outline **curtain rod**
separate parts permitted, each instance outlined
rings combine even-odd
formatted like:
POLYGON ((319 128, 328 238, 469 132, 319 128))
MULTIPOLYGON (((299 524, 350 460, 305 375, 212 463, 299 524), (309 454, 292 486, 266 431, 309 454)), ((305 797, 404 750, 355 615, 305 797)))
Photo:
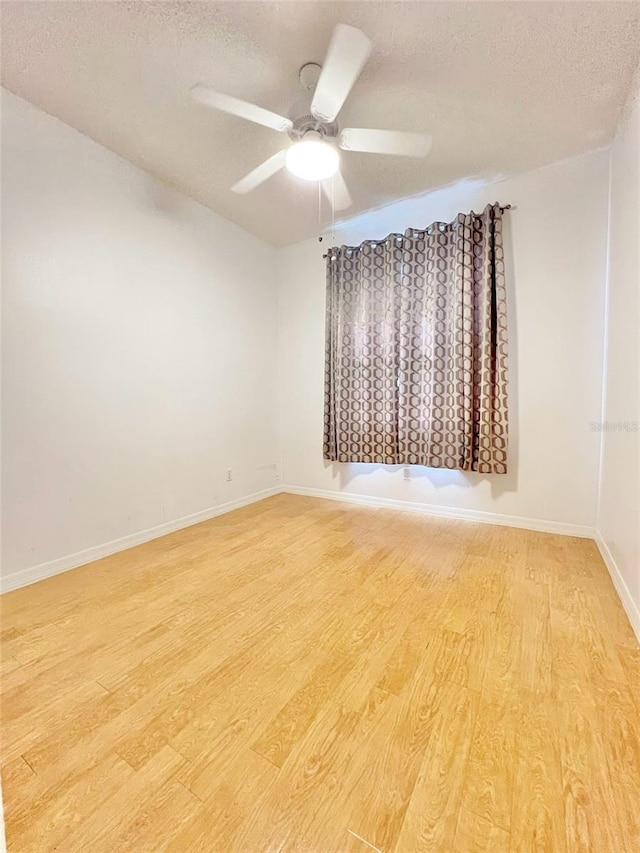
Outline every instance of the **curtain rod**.
MULTIPOLYGON (((365 240, 359 245, 371 245, 385 242, 390 238, 403 239, 405 235, 398 233, 391 233, 384 238, 377 240, 365 240)), ((420 232, 426 232, 435 225, 451 225, 455 224, 457 217, 449 223, 444 223, 437 221, 433 223, 425 229, 408 229, 420 232)), ((506 205, 499 205, 500 212, 504 212, 511 209, 515 209, 515 206, 508 204, 506 205)), ((321 258, 325 259, 328 257, 328 253, 324 253, 321 258)), ((476 215, 480 214, 475 214, 471 210, 471 214, 476 215)), ((322 236, 318 239, 322 240, 322 236)))

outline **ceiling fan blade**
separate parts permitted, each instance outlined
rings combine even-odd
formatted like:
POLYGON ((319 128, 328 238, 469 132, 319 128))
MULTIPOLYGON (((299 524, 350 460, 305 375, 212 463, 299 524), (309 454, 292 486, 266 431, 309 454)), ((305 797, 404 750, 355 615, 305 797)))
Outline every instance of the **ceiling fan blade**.
POLYGON ((292 129, 293 123, 287 118, 279 115, 256 105, 216 91, 203 85, 195 85, 190 91, 192 96, 195 101, 222 111, 248 120, 281 132, 286 132, 292 129))
POLYGON ((411 132, 372 129, 346 128, 339 134, 338 145, 345 150, 372 153, 417 157, 425 157, 429 152, 433 141, 429 135, 411 132))
POLYGON ((357 79, 371 51, 372 43, 364 33, 350 25, 338 24, 334 30, 329 47, 314 94, 311 106, 311 112, 315 117, 324 122, 334 121, 357 79))
POLYGON ((245 194, 253 190, 285 166, 286 149, 283 149, 272 156, 255 168, 239 181, 231 187, 233 192, 241 194, 245 194))
POLYGON ((340 170, 332 177, 322 181, 322 188, 327 198, 333 205, 335 210, 343 210, 351 206, 353 202, 346 184, 340 170))

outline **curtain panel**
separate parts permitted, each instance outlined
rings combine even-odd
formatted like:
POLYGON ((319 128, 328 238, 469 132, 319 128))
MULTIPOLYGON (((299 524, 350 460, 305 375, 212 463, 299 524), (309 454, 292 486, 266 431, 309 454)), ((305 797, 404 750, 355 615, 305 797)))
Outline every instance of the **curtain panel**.
POLYGON ((340 246, 328 250, 327 268, 324 434, 323 456, 330 461, 420 465, 489 473, 506 473, 508 432, 506 295, 502 231, 502 208, 496 204, 487 206, 482 213, 459 214, 452 223, 435 223, 424 230, 409 229, 404 235, 393 234, 381 241, 368 241, 357 247, 340 246))

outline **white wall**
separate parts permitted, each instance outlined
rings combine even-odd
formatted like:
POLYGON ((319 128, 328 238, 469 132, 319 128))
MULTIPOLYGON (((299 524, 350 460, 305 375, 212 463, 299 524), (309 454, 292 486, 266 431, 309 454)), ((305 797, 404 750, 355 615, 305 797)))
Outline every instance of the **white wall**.
POLYGON ((640 514, 639 491, 640 467, 640 432, 617 428, 619 424, 634 423, 636 431, 640 420, 639 391, 639 363, 640 215, 640 94, 636 85, 610 153, 610 229, 607 321, 603 420, 610 430, 602 433, 601 483, 598 510, 597 526, 605 547, 605 553, 624 586, 618 588, 630 613, 640 637, 640 514))
POLYGON ((332 243, 329 236, 321 246, 315 239, 283 250, 279 253, 280 392, 284 482, 293 486, 435 505, 457 511, 483 512, 583 526, 595 525, 600 435, 589 427, 601 417, 602 342, 607 230, 608 154, 602 150, 491 185, 471 181, 375 211, 342 226, 335 242, 353 244, 412 226, 422 228, 434 220, 450 220, 460 211, 481 210, 487 202, 511 203, 516 208, 506 215, 505 244, 509 285, 511 394, 511 433, 510 474, 499 477, 414 467, 407 483, 401 469, 374 465, 326 463, 322 458, 323 363, 325 276, 322 247, 332 243))
POLYGON ((273 486, 277 461, 275 250, 200 205, 176 193, 82 135, 5 91, 2 100, 3 217, 2 252, 3 296, 3 577, 151 528, 273 486), (233 468, 233 482, 225 483, 225 469, 233 468))

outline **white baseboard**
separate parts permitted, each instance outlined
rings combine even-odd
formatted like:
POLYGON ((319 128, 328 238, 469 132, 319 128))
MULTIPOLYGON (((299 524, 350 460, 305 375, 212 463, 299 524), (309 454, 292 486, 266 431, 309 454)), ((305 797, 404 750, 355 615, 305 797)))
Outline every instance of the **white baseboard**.
POLYGON ((467 510, 386 498, 374 497, 356 494, 288 485, 284 485, 281 490, 286 493, 332 500, 360 505, 408 511, 439 517, 451 518, 526 529, 536 531, 586 538, 594 538, 595 530, 592 526, 572 524, 547 520, 505 515, 475 510, 467 510))
POLYGON ((626 584, 622 574, 613 557, 600 531, 596 529, 595 534, 595 540, 601 555, 611 577, 612 581, 631 624, 633 630, 640 643, 640 609, 634 600, 626 584))
POLYGON ((72 569, 160 537, 180 529, 188 527, 272 496, 281 492, 281 487, 276 487, 254 493, 238 499, 123 537, 109 542, 8 575, 1 580, 0 591, 3 593, 26 586, 49 577, 72 569))

